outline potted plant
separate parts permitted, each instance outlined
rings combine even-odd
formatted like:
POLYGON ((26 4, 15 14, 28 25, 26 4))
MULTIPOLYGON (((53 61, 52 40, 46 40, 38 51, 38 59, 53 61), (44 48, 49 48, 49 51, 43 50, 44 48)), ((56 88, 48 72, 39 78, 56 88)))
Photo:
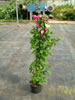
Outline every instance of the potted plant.
POLYGON ((47 73, 50 74, 51 74, 51 73, 48 68, 50 67, 46 64, 48 63, 47 60, 48 56, 51 55, 51 51, 53 46, 57 44, 56 43, 60 40, 60 37, 54 38, 51 36, 53 33, 50 28, 49 22, 47 21, 49 21, 49 17, 45 15, 33 15, 33 17, 36 23, 35 27, 34 25, 31 31, 32 36, 30 40, 31 46, 33 48, 33 52, 31 52, 35 55, 35 59, 30 66, 29 70, 31 74, 31 82, 30 80, 31 91, 35 93, 39 93, 41 90, 42 83, 43 84, 47 83, 46 75, 47 73))

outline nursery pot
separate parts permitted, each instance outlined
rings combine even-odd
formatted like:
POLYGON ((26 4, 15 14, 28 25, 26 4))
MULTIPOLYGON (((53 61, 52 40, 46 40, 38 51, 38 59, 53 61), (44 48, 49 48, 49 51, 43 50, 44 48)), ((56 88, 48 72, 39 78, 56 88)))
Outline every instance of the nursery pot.
POLYGON ((37 93, 41 92, 41 90, 42 86, 40 85, 35 85, 32 83, 30 83, 31 91, 33 93, 37 93))

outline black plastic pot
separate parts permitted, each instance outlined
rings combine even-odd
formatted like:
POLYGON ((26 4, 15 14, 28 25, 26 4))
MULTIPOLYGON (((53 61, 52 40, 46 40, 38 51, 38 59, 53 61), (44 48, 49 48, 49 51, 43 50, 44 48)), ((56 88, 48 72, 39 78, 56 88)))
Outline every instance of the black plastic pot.
POLYGON ((31 86, 31 92, 33 93, 37 93, 41 92, 41 87, 42 89, 41 85, 36 85, 35 87, 32 83, 31 86))

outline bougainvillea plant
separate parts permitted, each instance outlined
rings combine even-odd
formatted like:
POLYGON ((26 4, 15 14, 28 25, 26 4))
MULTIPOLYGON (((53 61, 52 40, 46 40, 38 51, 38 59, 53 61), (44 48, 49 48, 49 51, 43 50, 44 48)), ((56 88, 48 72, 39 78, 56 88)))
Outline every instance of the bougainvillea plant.
POLYGON ((41 85, 47 83, 46 75, 47 73, 49 74, 51 73, 48 68, 49 66, 46 64, 48 63, 47 60, 48 56, 51 55, 51 51, 53 46, 57 44, 56 43, 61 39, 59 37, 55 38, 54 38, 51 36, 53 33, 50 28, 49 21, 48 23, 49 19, 48 16, 44 15, 33 15, 33 17, 35 21, 36 25, 34 26, 33 27, 31 31, 32 36, 30 40, 31 46, 33 48, 33 52, 31 52, 35 55, 35 59, 30 66, 29 71, 30 69, 31 77, 31 82, 36 85, 41 85))

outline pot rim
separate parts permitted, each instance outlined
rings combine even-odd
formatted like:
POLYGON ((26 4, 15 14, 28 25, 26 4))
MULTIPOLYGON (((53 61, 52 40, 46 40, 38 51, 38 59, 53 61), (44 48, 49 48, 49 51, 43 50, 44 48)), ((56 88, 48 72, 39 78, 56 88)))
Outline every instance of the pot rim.
POLYGON ((30 81, 30 85, 34 87, 41 87, 41 85, 39 84, 35 84, 31 82, 33 81, 30 81))

